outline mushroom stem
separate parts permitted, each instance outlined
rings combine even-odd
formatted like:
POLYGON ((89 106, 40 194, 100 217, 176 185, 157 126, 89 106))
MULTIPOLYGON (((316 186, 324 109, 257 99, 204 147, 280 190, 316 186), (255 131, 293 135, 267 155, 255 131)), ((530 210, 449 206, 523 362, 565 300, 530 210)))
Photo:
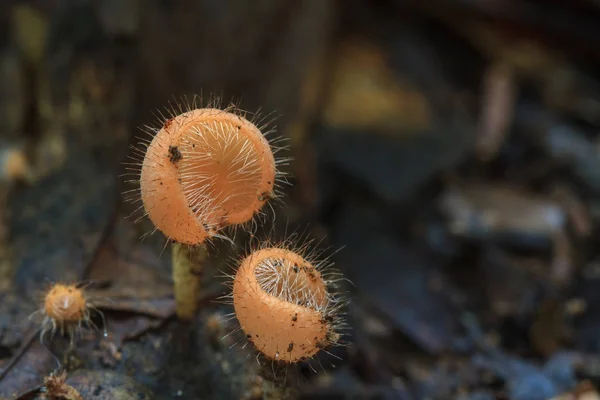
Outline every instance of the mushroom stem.
POLYGON ((172 266, 177 315, 181 320, 188 321, 192 320, 197 309, 199 297, 201 281, 201 274, 207 255, 206 247, 202 246, 197 246, 193 248, 188 245, 176 242, 172 246, 172 266))

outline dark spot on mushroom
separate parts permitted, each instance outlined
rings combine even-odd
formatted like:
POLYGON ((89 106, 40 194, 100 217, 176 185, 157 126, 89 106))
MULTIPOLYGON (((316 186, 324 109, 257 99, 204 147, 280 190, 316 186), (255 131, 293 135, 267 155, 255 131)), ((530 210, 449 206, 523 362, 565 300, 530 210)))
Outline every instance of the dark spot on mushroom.
POLYGON ((266 201, 272 198, 272 197, 268 192, 264 192, 258 195, 258 200, 261 201, 266 201))
POLYGON ((175 164, 182 159, 182 155, 180 151, 177 146, 169 146, 169 160, 174 164, 175 164))
POLYGON ((298 318, 297 317, 297 313, 295 313, 292 317, 292 321, 296 322, 298 318))
POLYGON ((293 349, 294 343, 292 342, 290 342, 287 349, 287 352, 291 352, 293 349))
POLYGON ((333 321, 333 317, 329 315, 329 316, 322 317, 320 320, 320 323, 324 325, 328 325, 330 329, 331 327, 332 329, 333 321))

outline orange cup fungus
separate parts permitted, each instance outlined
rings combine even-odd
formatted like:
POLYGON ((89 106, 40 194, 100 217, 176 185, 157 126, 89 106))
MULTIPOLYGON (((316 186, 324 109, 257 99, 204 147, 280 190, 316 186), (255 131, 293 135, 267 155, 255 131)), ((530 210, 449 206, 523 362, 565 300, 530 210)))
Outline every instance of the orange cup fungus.
POLYGON ((342 324, 340 319, 339 310, 342 303, 329 290, 330 281, 318 264, 293 251, 278 247, 269 247, 255 251, 242 260, 234 279, 232 297, 236 316, 248 340, 253 343, 256 349, 271 360, 294 363, 313 357, 322 349, 338 342, 340 335, 338 331, 342 324))
POLYGON ((247 119, 245 113, 232 106, 220 110, 220 99, 211 100, 208 107, 196 108, 196 97, 185 111, 179 105, 177 113, 174 109, 170 110, 172 118, 166 119, 157 130, 151 131, 152 139, 144 142, 142 147, 135 149, 140 160, 131 166, 140 186, 139 190, 142 208, 157 229, 173 241, 173 276, 178 317, 185 320, 191 319, 195 313, 200 283, 199 266, 205 258, 205 249, 199 248, 197 253, 181 246, 191 246, 206 243, 207 239, 223 236, 218 232, 227 227, 236 227, 255 221, 254 217, 262 214, 262 208, 268 200, 275 197, 276 180, 278 176, 277 165, 285 160, 276 160, 274 155, 279 149, 271 149, 271 143, 266 139, 268 123, 256 116, 251 120, 247 119))
POLYGON ((147 146, 140 175, 141 198, 147 214, 155 226, 171 239, 184 244, 199 244, 223 227, 242 224, 252 220, 269 198, 273 197, 276 174, 276 163, 269 143, 261 132, 254 124, 238 113, 214 108, 200 108, 184 112, 168 120, 147 146))
POLYGON ((104 318, 101 312, 95 309, 86 298, 83 288, 72 285, 57 283, 50 288, 45 295, 42 306, 40 310, 44 316, 40 333, 40 339, 43 339, 44 335, 49 331, 53 336, 58 330, 62 336, 66 333, 69 337, 72 345, 75 337, 80 329, 84 326, 96 328, 96 326, 91 320, 91 310, 94 309, 104 318))

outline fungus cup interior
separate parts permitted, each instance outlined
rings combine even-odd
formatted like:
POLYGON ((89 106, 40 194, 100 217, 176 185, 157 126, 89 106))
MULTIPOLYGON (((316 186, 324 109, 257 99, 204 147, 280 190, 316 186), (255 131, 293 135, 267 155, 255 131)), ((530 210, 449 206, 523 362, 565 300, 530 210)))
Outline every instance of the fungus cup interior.
POLYGON ((197 109, 182 114, 166 122, 164 126, 156 135, 148 147, 140 176, 142 199, 147 212, 154 225, 169 237, 182 243, 195 244, 203 242, 207 235, 207 229, 218 229, 228 225, 242 224, 251 220, 273 193, 276 169, 274 157, 268 142, 257 127, 241 116, 220 109, 197 109))
POLYGON ((277 248, 269 248, 255 252, 242 261, 234 281, 233 296, 236 315, 248 339, 253 342, 256 348, 271 359, 289 362, 297 362, 312 356, 328 343, 327 338, 331 328, 326 314, 329 300, 325 283, 315 267, 301 256, 289 250, 277 248))

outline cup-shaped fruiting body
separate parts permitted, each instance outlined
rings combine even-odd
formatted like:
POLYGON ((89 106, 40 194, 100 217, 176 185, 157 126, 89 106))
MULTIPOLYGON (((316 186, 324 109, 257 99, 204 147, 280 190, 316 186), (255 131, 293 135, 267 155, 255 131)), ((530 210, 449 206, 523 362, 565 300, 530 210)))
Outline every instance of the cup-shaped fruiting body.
MULTIPOLYGON (((96 326, 91 319, 91 311, 96 309, 88 300, 85 295, 83 288, 68 284, 56 283, 45 294, 40 312, 43 314, 43 319, 40 334, 41 340, 46 333, 50 332, 52 336, 58 331, 62 335, 67 334, 71 341, 71 347, 79 330, 84 326, 96 328, 96 326)), ((101 312, 97 310, 96 311, 104 318, 101 312)))
POLYGON ((291 250, 279 247, 268 247, 253 252, 242 260, 233 282, 233 303, 237 319, 248 340, 253 343, 257 350, 272 360, 293 363, 312 357, 325 347, 338 342, 340 336, 336 329, 340 326, 339 312, 340 301, 330 293, 327 279, 314 262, 291 250))
POLYGON ((251 220, 273 194, 276 175, 276 163, 269 143, 259 129, 241 114, 215 108, 200 108, 184 112, 168 120, 148 145, 142 165, 140 178, 141 196, 146 211, 153 224, 168 237, 178 242, 188 244, 202 243, 214 231, 227 226, 243 224, 251 220))

